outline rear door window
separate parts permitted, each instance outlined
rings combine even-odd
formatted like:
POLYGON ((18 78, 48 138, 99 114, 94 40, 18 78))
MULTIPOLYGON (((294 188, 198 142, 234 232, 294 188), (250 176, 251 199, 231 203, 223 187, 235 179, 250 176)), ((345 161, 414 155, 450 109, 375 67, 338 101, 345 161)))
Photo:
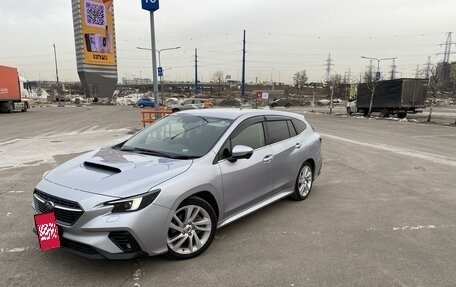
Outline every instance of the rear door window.
POLYGON ((267 123, 269 140, 269 144, 272 144, 289 138, 290 136, 289 129, 287 123, 287 121, 283 120, 280 120, 276 121, 268 121, 267 123))

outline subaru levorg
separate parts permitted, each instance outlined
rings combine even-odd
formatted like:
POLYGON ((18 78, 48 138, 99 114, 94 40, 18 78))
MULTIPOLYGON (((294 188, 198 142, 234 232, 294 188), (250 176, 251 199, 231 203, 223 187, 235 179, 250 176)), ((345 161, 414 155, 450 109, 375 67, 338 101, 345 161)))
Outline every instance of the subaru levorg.
POLYGON ((37 214, 54 211, 62 247, 83 256, 94 258, 126 259, 144 255, 156 255, 166 253, 172 258, 185 259, 194 257, 205 251, 213 240, 217 229, 282 198, 289 197, 298 201, 306 199, 311 191, 312 185, 320 173, 322 163, 320 135, 314 130, 302 115, 270 110, 201 109, 179 112, 164 118, 134 135, 129 139, 114 146, 99 149, 76 157, 46 173, 33 192, 33 206, 37 214))

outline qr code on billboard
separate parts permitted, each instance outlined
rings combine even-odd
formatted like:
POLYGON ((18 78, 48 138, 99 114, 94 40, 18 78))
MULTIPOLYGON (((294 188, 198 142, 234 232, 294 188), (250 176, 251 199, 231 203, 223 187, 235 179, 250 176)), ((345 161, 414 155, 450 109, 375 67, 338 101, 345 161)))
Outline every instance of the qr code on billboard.
POLYGON ((86 0, 85 3, 85 16, 86 24, 90 26, 93 26, 103 28, 106 26, 106 14, 105 7, 103 3, 94 2, 86 0))
POLYGON ((43 241, 50 240, 58 238, 58 230, 57 226, 53 223, 45 223, 47 224, 42 224, 37 227, 40 240, 41 241, 43 241))

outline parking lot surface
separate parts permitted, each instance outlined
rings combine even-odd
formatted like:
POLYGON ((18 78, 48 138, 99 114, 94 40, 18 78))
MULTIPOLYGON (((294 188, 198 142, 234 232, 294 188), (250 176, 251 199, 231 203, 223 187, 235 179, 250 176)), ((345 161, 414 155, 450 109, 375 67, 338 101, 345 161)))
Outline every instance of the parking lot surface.
POLYGON ((287 110, 304 114, 323 139, 323 170, 307 200, 299 202, 284 199, 219 230, 211 247, 199 257, 185 261, 172 261, 162 256, 123 261, 91 260, 79 257, 60 249, 43 252, 39 250, 37 238, 33 232, 32 192, 43 173, 79 153, 121 141, 142 127, 139 108, 111 106, 92 106, 86 107, 35 108, 26 113, 0 114, 0 268, 1 286, 355 286, 454 286, 456 281, 456 182, 456 126, 329 115, 325 112, 312 112, 307 108, 291 108, 287 110))

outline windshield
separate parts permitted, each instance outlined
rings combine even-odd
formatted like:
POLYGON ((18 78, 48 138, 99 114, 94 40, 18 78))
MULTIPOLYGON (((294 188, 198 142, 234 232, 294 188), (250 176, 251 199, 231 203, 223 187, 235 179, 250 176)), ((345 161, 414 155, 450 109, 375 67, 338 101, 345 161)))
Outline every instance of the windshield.
POLYGON ((175 158, 197 158, 202 156, 209 152, 210 150, 224 133, 231 124, 232 120, 226 119, 188 115, 171 115, 157 122, 139 133, 124 143, 121 149, 124 150, 175 158))

